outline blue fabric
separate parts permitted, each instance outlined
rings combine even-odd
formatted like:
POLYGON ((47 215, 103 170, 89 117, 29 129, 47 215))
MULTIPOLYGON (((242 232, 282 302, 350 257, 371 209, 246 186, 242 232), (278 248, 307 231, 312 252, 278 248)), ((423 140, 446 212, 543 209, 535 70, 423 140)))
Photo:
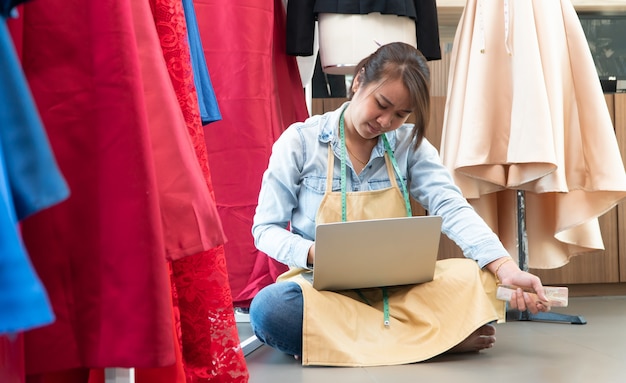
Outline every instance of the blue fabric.
POLYGON ((54 319, 47 295, 30 262, 18 231, 17 220, 12 204, 10 192, 7 183, 6 170, 4 160, 4 154, 0 144, 0 334, 20 332, 35 327, 51 323, 54 319))
POLYGON ((42 123, 31 95, 4 21, 0 33, 0 53, 2 57, 3 69, 0 73, 0 112, 0 136, 5 154, 7 175, 18 219, 20 220, 36 212, 67 198, 69 194, 69 189, 59 170, 51 149, 42 123))
POLYGON ((69 195, 68 187, 57 166, 48 143, 47 138, 16 54, 4 19, 0 19, 0 60, 3 64, 0 73, 0 333, 8 333, 21 331, 51 323, 54 318, 47 294, 28 257, 18 229, 18 221, 27 216, 61 201, 69 195))
POLYGON ((294 355, 301 355, 302 351, 303 298, 300 286, 294 282, 281 282, 267 286, 257 293, 251 303, 249 312, 251 326, 257 338, 264 343, 287 354, 294 355))
POLYGON ((187 28, 191 59, 191 63, 194 75, 194 81, 198 96, 198 100, 202 124, 206 125, 212 122, 221 120, 222 118, 214 91, 212 85, 204 53, 194 8, 193 0, 183 0, 183 5, 187 28))
MULTIPOLYGON (((286 265, 305 268, 309 249, 315 238, 315 218, 326 188, 328 149, 330 145, 336 158, 340 158, 337 129, 340 114, 345 104, 340 109, 325 114, 311 117, 304 122, 292 124, 274 143, 268 167, 264 174, 252 228, 255 244, 259 250, 286 265)), ((442 231, 462 249, 466 257, 476 260, 481 267, 501 257, 510 256, 497 237, 468 203, 454 183, 451 174, 442 163, 436 148, 425 139, 416 150, 411 136, 413 124, 405 124, 396 130, 385 133, 399 165, 402 176, 410 187, 409 192, 430 214, 443 216, 442 231)), ((348 192, 358 192, 388 188, 391 184, 384 160, 385 147, 380 138, 366 167, 358 176, 349 163, 347 186, 348 192)), ((334 160, 333 192, 340 190, 340 160, 334 160)))

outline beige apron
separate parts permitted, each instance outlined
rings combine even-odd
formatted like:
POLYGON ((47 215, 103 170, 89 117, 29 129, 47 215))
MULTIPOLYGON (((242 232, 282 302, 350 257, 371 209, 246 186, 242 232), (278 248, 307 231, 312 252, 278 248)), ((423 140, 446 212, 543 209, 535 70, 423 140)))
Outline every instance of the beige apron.
MULTIPOLYGON (((437 262, 435 277, 432 282, 417 285, 388 288, 390 324, 387 328, 383 322, 383 293, 381 288, 342 291, 338 292, 318 291, 300 274, 311 271, 304 269, 293 269, 280 276, 279 281, 295 281, 301 286, 304 298, 302 365, 355 366, 394 365, 422 361, 440 354, 460 343, 479 327, 493 320, 503 321, 505 305, 495 299, 495 281, 491 272, 482 272, 472 259, 450 259, 437 262)), ((385 160, 392 186, 386 189, 362 192, 348 192, 346 199, 348 220, 400 217, 407 215, 404 198, 395 178, 389 155, 385 153, 385 160)), ((334 156, 329 146, 329 156, 326 191, 317 214, 317 223, 341 221, 341 192, 332 192, 332 180, 334 165, 334 156)))

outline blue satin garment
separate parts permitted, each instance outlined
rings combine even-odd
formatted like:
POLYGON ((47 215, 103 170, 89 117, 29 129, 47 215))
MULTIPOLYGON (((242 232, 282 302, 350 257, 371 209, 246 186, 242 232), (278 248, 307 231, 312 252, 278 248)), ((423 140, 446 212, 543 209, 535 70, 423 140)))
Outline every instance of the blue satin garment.
POLYGON ((187 29, 194 80, 195 85, 197 92, 202 124, 206 125, 212 122, 221 120, 221 115, 208 70, 201 40, 194 7, 193 0, 183 0, 183 5, 187 29))
POLYGON ((18 226, 20 220, 65 199, 69 196, 69 189, 57 165, 8 31, 5 18, 11 11, 10 6, 16 2, 3 0, 0 4, 0 60, 3 64, 0 70, 0 334, 18 332, 45 325, 54 321, 54 316, 46 292, 31 263, 21 238, 18 226))

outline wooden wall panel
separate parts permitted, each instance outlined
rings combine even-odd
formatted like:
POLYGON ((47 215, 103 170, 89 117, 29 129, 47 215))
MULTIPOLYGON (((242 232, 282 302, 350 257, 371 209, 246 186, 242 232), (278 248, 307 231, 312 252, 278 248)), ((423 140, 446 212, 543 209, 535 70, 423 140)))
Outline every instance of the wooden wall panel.
MULTIPOLYGON (((620 147, 620 152, 625 165, 626 163, 626 94, 615 94, 614 124, 616 131, 617 140, 620 147)), ((618 205, 617 210, 618 219, 617 224, 617 230, 619 234, 618 238, 619 244, 619 269, 620 281, 626 282, 626 201, 623 201, 618 205)))

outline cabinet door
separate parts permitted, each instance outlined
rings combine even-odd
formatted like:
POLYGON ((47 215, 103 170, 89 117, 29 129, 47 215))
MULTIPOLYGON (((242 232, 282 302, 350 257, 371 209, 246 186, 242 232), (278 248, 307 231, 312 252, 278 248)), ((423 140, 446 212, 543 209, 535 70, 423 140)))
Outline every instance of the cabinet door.
MULTIPOLYGON (((622 159, 626 165, 626 94, 622 93, 614 95, 614 124, 616 131, 616 135, 622 159)), ((617 230, 619 234, 619 274, 621 282, 626 282, 626 201, 623 201, 618 205, 617 210, 618 219, 617 230)))

